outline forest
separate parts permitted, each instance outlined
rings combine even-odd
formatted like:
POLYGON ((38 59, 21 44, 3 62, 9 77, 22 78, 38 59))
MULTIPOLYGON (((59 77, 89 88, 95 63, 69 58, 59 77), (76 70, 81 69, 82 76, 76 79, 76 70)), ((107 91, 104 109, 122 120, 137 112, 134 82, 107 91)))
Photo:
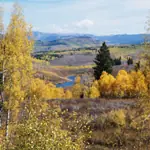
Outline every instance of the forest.
POLYGON ((0 9, 0 150, 133 150, 150 150, 150 100, 150 64, 149 43, 146 41, 140 45, 132 46, 107 46, 107 42, 103 42, 99 47, 75 50, 57 51, 44 52, 34 53, 36 40, 35 42, 32 32, 32 26, 27 23, 24 16, 23 11, 20 5, 15 2, 9 24, 6 30, 3 21, 3 8, 0 9), (94 57, 94 62, 88 59, 81 64, 75 65, 62 64, 63 60, 59 62, 63 65, 57 65, 60 59, 71 57, 75 55, 81 55, 94 57), (73 86, 63 87, 57 87, 56 83, 67 81, 69 75, 75 75, 75 80, 73 86))

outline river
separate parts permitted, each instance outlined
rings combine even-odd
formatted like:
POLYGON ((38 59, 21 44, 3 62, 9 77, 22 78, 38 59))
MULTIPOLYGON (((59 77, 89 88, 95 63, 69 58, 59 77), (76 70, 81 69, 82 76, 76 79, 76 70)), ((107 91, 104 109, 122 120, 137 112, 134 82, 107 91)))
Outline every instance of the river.
POLYGON ((56 87, 61 88, 63 88, 73 86, 73 85, 75 81, 75 77, 77 76, 69 76, 68 78, 70 81, 65 82, 56 84, 56 87))

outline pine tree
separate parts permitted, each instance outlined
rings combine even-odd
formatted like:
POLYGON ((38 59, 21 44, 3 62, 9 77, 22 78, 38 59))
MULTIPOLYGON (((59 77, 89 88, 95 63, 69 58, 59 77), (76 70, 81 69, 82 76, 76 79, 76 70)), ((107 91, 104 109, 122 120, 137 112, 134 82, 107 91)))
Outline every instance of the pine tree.
POLYGON ((109 50, 105 42, 104 42, 101 47, 100 50, 99 50, 97 55, 94 61, 94 63, 97 65, 93 68, 94 70, 94 74, 96 80, 97 78, 97 81, 100 77, 103 71, 107 71, 105 72, 110 73, 112 72, 112 66, 113 62, 111 58, 109 50))
POLYGON ((132 65, 133 63, 133 59, 130 57, 127 58, 127 63, 128 65, 132 65))
POLYGON ((114 61, 114 65, 121 65, 121 57, 117 58, 116 58, 112 61, 114 61))

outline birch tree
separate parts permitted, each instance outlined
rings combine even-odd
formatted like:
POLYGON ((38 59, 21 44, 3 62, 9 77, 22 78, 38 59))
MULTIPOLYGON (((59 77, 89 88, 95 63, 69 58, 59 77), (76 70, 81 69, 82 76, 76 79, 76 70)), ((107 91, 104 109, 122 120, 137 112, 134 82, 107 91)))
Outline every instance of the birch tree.
POLYGON ((24 100, 26 96, 26 92, 25 89, 29 89, 27 87, 32 76, 32 63, 30 54, 33 47, 33 42, 30 37, 31 37, 31 29, 29 25, 25 22, 21 7, 17 4, 14 4, 14 6, 11 18, 10 23, 4 36, 1 43, 0 54, 0 67, 2 75, 3 92, 2 90, 2 92, 4 96, 3 98, 4 104, 7 110, 6 132, 6 137, 8 137, 9 129, 9 125, 10 117, 12 118, 11 120, 15 121, 17 117, 19 110, 20 103, 24 100), (11 112, 11 117, 10 115, 11 112))

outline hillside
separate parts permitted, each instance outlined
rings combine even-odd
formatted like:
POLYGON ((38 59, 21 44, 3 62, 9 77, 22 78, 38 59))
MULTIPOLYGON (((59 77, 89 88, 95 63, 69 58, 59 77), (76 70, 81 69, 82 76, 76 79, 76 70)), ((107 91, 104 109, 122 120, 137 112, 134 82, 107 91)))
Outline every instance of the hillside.
POLYGON ((42 51, 57 50, 67 50, 75 48, 93 47, 99 46, 101 43, 102 42, 91 37, 86 36, 82 36, 80 37, 72 37, 65 39, 59 39, 51 41, 42 41, 40 40, 36 41, 35 46, 35 51, 42 51))
POLYGON ((116 35, 102 36, 98 36, 87 34, 52 34, 48 33, 34 32, 33 34, 36 41, 35 43, 35 47, 34 51, 40 51, 59 50, 67 50, 76 48, 95 47, 99 46, 103 41, 106 41, 108 45, 127 45, 136 44, 140 44, 144 42, 144 34, 126 35, 128 34, 120 35, 116 35))

